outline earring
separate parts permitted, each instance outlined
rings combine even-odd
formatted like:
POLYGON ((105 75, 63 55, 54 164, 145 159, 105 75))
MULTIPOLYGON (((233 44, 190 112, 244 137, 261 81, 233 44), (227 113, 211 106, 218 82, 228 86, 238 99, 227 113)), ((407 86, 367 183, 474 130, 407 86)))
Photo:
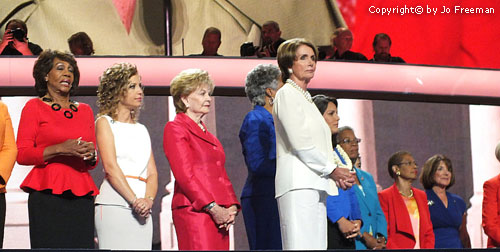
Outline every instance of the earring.
POLYGON ((274 104, 274 98, 273 97, 269 97, 269 104, 272 105, 274 104))
POLYGON ((396 172, 397 177, 398 176, 402 175, 401 174, 399 170, 396 172))
POLYGON ((45 81, 48 82, 48 77, 45 77, 45 81))
POLYGON ((189 104, 186 104, 186 109, 189 108, 189 104))
POLYGON ((291 74, 293 74, 293 70, 290 68, 289 67, 288 72, 291 74))

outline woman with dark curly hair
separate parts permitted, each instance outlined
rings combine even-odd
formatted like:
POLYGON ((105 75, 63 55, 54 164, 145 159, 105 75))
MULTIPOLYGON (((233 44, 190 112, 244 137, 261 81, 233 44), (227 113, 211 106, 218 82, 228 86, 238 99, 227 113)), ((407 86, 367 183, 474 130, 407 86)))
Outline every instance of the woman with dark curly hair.
POLYGON ((136 66, 126 63, 118 63, 107 69, 100 78, 97 103, 99 108, 98 118, 96 122, 96 131, 97 143, 106 176, 101 186, 101 193, 96 197, 95 206, 95 216, 96 228, 100 249, 115 249, 152 250, 152 219, 150 214, 157 191, 157 171, 152 151, 150 137, 147 128, 138 122, 138 112, 142 105, 144 95, 140 78, 136 66))
POLYGON ((39 57, 35 63, 33 73, 35 80, 35 89, 39 97, 29 100, 23 109, 19 124, 17 140, 18 151, 17 162, 22 165, 35 165, 19 187, 29 193, 28 205, 31 248, 94 248, 94 211, 93 204, 94 198, 99 192, 88 170, 93 169, 96 164, 94 121, 92 109, 88 105, 70 100, 70 96, 75 92, 78 86, 80 74, 74 57, 70 54, 57 51, 45 50, 39 57))

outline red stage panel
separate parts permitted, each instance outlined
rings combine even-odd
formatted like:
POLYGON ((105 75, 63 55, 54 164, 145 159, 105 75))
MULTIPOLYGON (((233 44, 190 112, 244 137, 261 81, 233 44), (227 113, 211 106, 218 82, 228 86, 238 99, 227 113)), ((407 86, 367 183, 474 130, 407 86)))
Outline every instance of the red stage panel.
MULTIPOLYGON (((424 66, 416 65, 400 65, 365 63, 337 62, 322 61, 318 63, 316 74, 308 87, 314 92, 322 91, 339 97, 396 100, 402 100, 469 103, 500 104, 500 71, 480 69, 424 66)), ((209 71, 217 86, 216 95, 244 95, 244 81, 247 73, 258 64, 265 63, 277 64, 275 60, 228 58, 155 57, 84 57, 77 59, 81 75, 80 87, 89 87, 93 92, 83 92, 83 94, 95 94, 95 88, 98 84, 98 78, 106 68, 116 62, 129 62, 137 65, 147 92, 154 95, 163 95, 168 94, 168 86, 173 77, 183 70, 189 68, 199 68, 209 71)), ((7 95, 27 95, 17 90, 25 90, 33 87, 32 69, 35 58, 29 57, 12 57, 8 58, 0 58, 0 94, 7 95)))

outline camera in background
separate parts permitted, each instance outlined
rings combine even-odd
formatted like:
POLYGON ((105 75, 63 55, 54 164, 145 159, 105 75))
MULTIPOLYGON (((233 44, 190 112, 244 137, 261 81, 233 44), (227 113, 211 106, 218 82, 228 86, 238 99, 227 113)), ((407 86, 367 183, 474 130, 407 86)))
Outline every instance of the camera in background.
POLYGON ((15 28, 17 29, 12 29, 8 32, 14 35, 12 36, 19 41, 22 42, 24 42, 24 38, 26 35, 26 33, 20 28, 15 28))

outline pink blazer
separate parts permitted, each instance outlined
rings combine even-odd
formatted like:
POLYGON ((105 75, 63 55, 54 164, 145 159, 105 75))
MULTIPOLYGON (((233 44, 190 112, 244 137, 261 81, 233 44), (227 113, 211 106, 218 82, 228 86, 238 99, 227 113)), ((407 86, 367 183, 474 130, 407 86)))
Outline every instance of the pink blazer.
MULTIPOLYGON (((386 217, 388 225, 388 232, 387 249, 410 249, 414 248, 416 243, 409 215, 405 203, 396 186, 394 183, 392 186, 380 192, 379 197, 380 203, 386 217)), ((412 187, 417 204, 420 218, 420 228, 419 232, 420 244, 420 248, 434 248, 435 240, 432 223, 431 224, 430 214, 427 203, 427 197, 425 192, 421 190, 412 187)))
POLYGON ((484 183, 483 187, 483 191, 482 216, 482 225, 484 230, 488 237, 487 247, 490 248, 496 247, 500 247, 500 175, 497 175, 484 183))
POLYGON ((213 201, 220 205, 228 207, 234 204, 240 208, 234 190, 225 170, 225 154, 222 146, 218 139, 210 133, 202 131, 198 125, 184 113, 178 113, 173 121, 167 123, 164 130, 164 150, 176 180, 175 182, 174 193, 172 203, 172 209, 181 208, 187 206, 192 206, 196 211, 201 211, 203 207, 213 201))

